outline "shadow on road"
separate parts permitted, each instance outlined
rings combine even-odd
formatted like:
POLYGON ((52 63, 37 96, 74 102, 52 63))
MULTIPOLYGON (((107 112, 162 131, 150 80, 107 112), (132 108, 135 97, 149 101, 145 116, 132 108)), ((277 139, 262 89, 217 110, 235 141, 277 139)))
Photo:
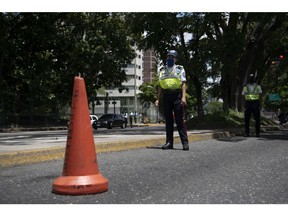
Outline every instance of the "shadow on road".
POLYGON ((162 147, 156 146, 149 146, 145 148, 150 149, 158 149, 164 151, 169 151, 173 150, 171 151, 175 150, 179 150, 183 151, 183 149, 181 148, 175 148, 175 147, 172 149, 163 150, 162 147))

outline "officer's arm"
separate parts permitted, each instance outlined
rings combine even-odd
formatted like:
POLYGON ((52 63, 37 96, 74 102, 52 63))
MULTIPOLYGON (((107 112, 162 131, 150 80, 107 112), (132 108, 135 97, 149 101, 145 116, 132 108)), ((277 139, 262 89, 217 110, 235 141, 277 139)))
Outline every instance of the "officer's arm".
POLYGON ((162 88, 159 86, 158 88, 157 97, 158 101, 160 99, 162 92, 162 88))
POLYGON ((159 106, 159 101, 162 93, 162 89, 159 85, 157 93, 157 98, 155 102, 155 105, 158 106, 159 106))
POLYGON ((259 94, 259 103, 260 107, 259 107, 261 111, 264 102, 265 100, 264 96, 265 98, 265 96, 261 88, 261 85, 260 88, 261 92, 259 94))
POLYGON ((182 97, 181 101, 185 106, 186 102, 186 82, 183 81, 182 84, 182 97))
POLYGON ((246 104, 245 95, 242 95, 242 107, 246 108, 246 104))
POLYGON ((246 94, 245 90, 245 86, 244 85, 242 92, 242 105, 245 109, 245 100, 246 102, 245 98, 245 94, 246 94))

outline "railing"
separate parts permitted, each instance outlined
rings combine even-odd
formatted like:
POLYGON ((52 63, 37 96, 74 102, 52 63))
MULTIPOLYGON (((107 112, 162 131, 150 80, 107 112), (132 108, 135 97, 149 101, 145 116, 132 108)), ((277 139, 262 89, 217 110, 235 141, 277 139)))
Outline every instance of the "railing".
POLYGON ((53 114, 24 114, 8 115, 0 114, 0 126, 1 128, 20 127, 35 127, 56 126, 66 126, 69 120, 70 116, 70 114, 61 115, 61 116, 53 114))

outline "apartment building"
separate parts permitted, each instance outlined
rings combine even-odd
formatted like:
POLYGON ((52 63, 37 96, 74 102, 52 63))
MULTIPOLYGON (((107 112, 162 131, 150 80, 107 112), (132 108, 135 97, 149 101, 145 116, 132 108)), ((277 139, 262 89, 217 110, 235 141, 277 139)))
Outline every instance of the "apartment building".
MULTIPOLYGON (((156 121, 158 115, 157 110, 151 103, 148 109, 146 104, 141 104, 138 98, 138 94, 140 93, 139 87, 145 82, 152 82, 154 77, 156 60, 155 54, 153 50, 149 50, 145 51, 141 50, 136 50, 136 46, 135 48, 137 56, 125 69, 127 81, 122 83, 124 89, 120 92, 118 88, 112 89, 106 88, 105 95, 98 95, 97 97, 98 103, 94 102, 94 114, 100 116, 106 113, 126 113, 135 112, 138 114, 137 123, 144 121, 139 118, 139 114, 144 114, 149 116, 149 121, 156 121)), ((93 108, 92 102, 90 105, 90 113, 92 113, 93 108)))
MULTIPOLYGON (((126 75, 127 77, 127 81, 122 83, 124 89, 120 92, 118 88, 112 89, 106 88, 105 95, 97 95, 98 103, 94 103, 94 110, 95 114, 100 116, 106 113, 123 113, 128 112, 126 113, 134 112, 141 113, 141 106, 140 102, 137 97, 140 92, 139 88, 143 81, 143 60, 144 52, 141 50, 136 50, 137 55, 133 61, 125 68, 126 75)), ((90 104, 90 111, 93 110, 91 106, 90 104)))
POLYGON ((152 82, 154 77, 156 66, 156 58, 155 54, 153 50, 148 50, 144 52, 143 67, 143 82, 148 82, 148 83, 152 82))

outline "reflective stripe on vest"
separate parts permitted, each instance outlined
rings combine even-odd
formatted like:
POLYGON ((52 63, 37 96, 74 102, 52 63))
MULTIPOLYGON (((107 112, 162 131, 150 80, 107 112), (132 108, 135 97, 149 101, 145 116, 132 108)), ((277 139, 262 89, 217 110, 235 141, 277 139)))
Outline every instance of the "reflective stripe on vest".
POLYGON ((159 83, 162 89, 181 89, 181 79, 180 74, 178 75, 173 72, 175 71, 173 71, 169 74, 163 74, 163 71, 160 71, 159 79, 159 83))
POLYGON ((244 88, 245 96, 245 100, 249 100, 250 101, 255 100, 259 100, 259 93, 257 93, 259 90, 259 86, 257 85, 256 84, 251 92, 250 91, 249 87, 248 89, 246 85, 244 88))

